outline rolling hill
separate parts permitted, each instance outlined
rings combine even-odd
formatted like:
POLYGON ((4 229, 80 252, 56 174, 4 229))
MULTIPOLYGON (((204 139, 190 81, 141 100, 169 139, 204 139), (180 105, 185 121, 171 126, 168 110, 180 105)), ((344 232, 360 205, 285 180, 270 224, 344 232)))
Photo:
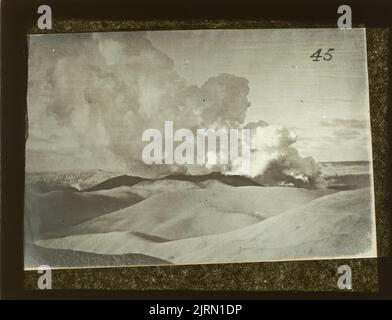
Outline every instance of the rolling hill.
POLYGON ((120 231, 105 233, 71 235, 63 238, 40 241, 37 243, 44 247, 62 249, 68 249, 106 254, 113 251, 118 254, 141 253, 178 264, 201 263, 210 263, 252 261, 261 261, 320 258, 353 257, 360 255, 370 257, 375 255, 375 247, 371 247, 374 231, 371 227, 372 212, 369 199, 369 188, 352 191, 344 191, 320 197, 296 208, 244 227, 224 233, 163 242, 153 242, 139 238, 127 231, 120 231))
POLYGON ((101 215, 109 213, 132 205, 143 200, 144 198, 127 190, 122 187, 105 192, 99 191, 86 193, 60 190, 43 193, 38 193, 27 186, 25 194, 25 219, 28 227, 25 232, 29 232, 29 236, 39 237, 46 233, 78 224, 101 215))
POLYGON ((258 222, 309 202, 317 198, 331 193, 331 190, 313 190, 293 188, 277 187, 266 188, 262 187, 228 187, 219 188, 192 190, 181 190, 156 194, 145 200, 134 205, 96 218, 58 232, 56 236, 61 236, 77 234, 90 234, 125 231, 130 233, 135 231, 171 240, 175 240, 213 234, 223 233, 244 227, 258 222))

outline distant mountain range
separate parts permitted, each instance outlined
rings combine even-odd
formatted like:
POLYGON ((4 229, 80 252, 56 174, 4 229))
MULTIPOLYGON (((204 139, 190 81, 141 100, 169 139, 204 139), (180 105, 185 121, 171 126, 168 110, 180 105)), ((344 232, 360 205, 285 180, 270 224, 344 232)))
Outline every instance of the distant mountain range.
MULTIPOLYGON (((45 193, 53 191, 89 191, 108 190, 122 186, 129 187, 142 183, 152 183, 162 181, 178 181, 194 183, 198 187, 204 188, 206 182, 215 181, 230 186, 238 187, 243 186, 261 186, 286 185, 283 182, 288 186, 294 186, 304 188, 320 188, 316 181, 307 183, 289 176, 281 176, 269 178, 262 176, 253 178, 237 175, 224 175, 219 172, 214 172, 202 175, 194 175, 174 174, 158 178, 146 178, 138 176, 124 174, 120 172, 113 172, 97 169, 97 170, 57 172, 42 172, 26 173, 26 185, 30 185, 37 191, 41 193, 45 193)), ((354 179, 354 182, 349 181, 349 185, 348 189, 353 189, 352 185, 366 186, 370 185, 367 181, 366 175, 370 174, 369 162, 365 161, 345 161, 341 162, 321 162, 321 175, 325 180, 335 179, 339 176, 346 177, 342 183, 345 184, 347 179, 354 179), (358 176, 363 174, 363 178, 358 176)), ((337 185, 336 181, 329 183, 327 180, 326 187, 337 185)))
POLYGON ((367 165, 371 162, 370 161, 364 160, 360 160, 358 161, 329 161, 319 162, 322 164, 336 164, 349 166, 354 165, 367 165))

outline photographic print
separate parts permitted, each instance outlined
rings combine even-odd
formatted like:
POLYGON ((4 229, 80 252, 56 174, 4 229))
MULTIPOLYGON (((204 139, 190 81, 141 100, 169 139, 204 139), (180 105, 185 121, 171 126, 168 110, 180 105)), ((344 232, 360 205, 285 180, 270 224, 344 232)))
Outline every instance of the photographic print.
POLYGON ((365 29, 227 29, 213 30, 141 31, 35 35, 28 36, 28 76, 25 184, 25 269, 34 269, 41 265, 57 268, 221 263, 377 257, 376 237, 365 29))

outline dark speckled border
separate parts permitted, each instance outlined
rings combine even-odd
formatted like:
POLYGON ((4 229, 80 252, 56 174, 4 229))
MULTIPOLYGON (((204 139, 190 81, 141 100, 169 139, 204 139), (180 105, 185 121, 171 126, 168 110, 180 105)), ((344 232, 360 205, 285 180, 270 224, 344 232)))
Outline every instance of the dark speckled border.
MULTIPOLYGON (((346 259, 344 260, 322 260, 279 262, 194 265, 184 266, 130 267, 53 270, 53 289, 98 289, 121 290, 166 290, 257 291, 307 291, 330 292, 340 291, 337 287, 337 267, 343 264, 351 266, 353 273, 353 292, 378 292, 378 259, 346 259)), ((389 51, 389 29, 367 29, 367 39, 371 116, 374 168, 378 256, 389 256, 391 249, 390 245, 391 231, 389 227, 388 180, 390 165, 388 155, 390 148, 388 141, 389 129, 387 125, 388 111, 389 51)), ((315 27, 336 27, 332 25, 279 22, 204 20, 173 21, 169 20, 116 21, 59 20, 54 22, 54 28, 50 33, 147 30, 178 29, 256 28, 292 28, 315 27)), ((25 289, 36 289, 38 276, 37 271, 25 271, 25 289)), ((30 33, 43 33, 36 29, 32 29, 30 33)))

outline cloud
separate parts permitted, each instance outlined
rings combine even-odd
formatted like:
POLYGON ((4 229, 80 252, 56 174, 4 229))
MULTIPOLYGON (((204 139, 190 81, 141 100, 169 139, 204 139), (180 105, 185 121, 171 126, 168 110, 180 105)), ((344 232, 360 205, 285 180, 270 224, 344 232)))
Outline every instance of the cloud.
MULTIPOLYGON (((186 128, 194 131, 198 128, 231 128, 246 127, 251 129, 252 142, 251 161, 252 169, 251 176, 261 176, 270 170, 280 171, 280 177, 293 176, 304 181, 318 173, 314 160, 302 159, 293 146, 296 140, 295 134, 286 128, 261 122, 245 124, 245 119, 250 103, 248 99, 249 83, 246 78, 230 74, 221 74, 209 77, 200 87, 189 83, 175 71, 173 60, 155 47, 143 32, 119 32, 69 35, 36 36, 30 37, 29 58, 28 106, 29 112, 29 138, 27 143, 28 165, 32 168, 71 168, 75 166, 109 168, 118 167, 130 174, 153 177, 176 173, 191 174, 211 171, 211 168, 182 165, 145 165, 141 158, 144 145, 141 139, 143 131, 153 127, 163 132, 164 121, 173 121, 175 129, 186 128), (40 158, 39 164, 33 161, 40 158), (43 139, 51 140, 47 144, 43 139)), ((234 166, 213 167, 225 174, 239 173, 234 166)))
POLYGON ((320 125, 324 127, 342 127, 356 129, 365 129, 367 126, 367 122, 363 120, 351 119, 342 119, 337 118, 333 119, 320 121, 320 125))
POLYGON ((341 140, 341 139, 348 140, 356 139, 362 136, 362 132, 360 130, 346 129, 341 129, 334 131, 333 134, 335 138, 341 140))

